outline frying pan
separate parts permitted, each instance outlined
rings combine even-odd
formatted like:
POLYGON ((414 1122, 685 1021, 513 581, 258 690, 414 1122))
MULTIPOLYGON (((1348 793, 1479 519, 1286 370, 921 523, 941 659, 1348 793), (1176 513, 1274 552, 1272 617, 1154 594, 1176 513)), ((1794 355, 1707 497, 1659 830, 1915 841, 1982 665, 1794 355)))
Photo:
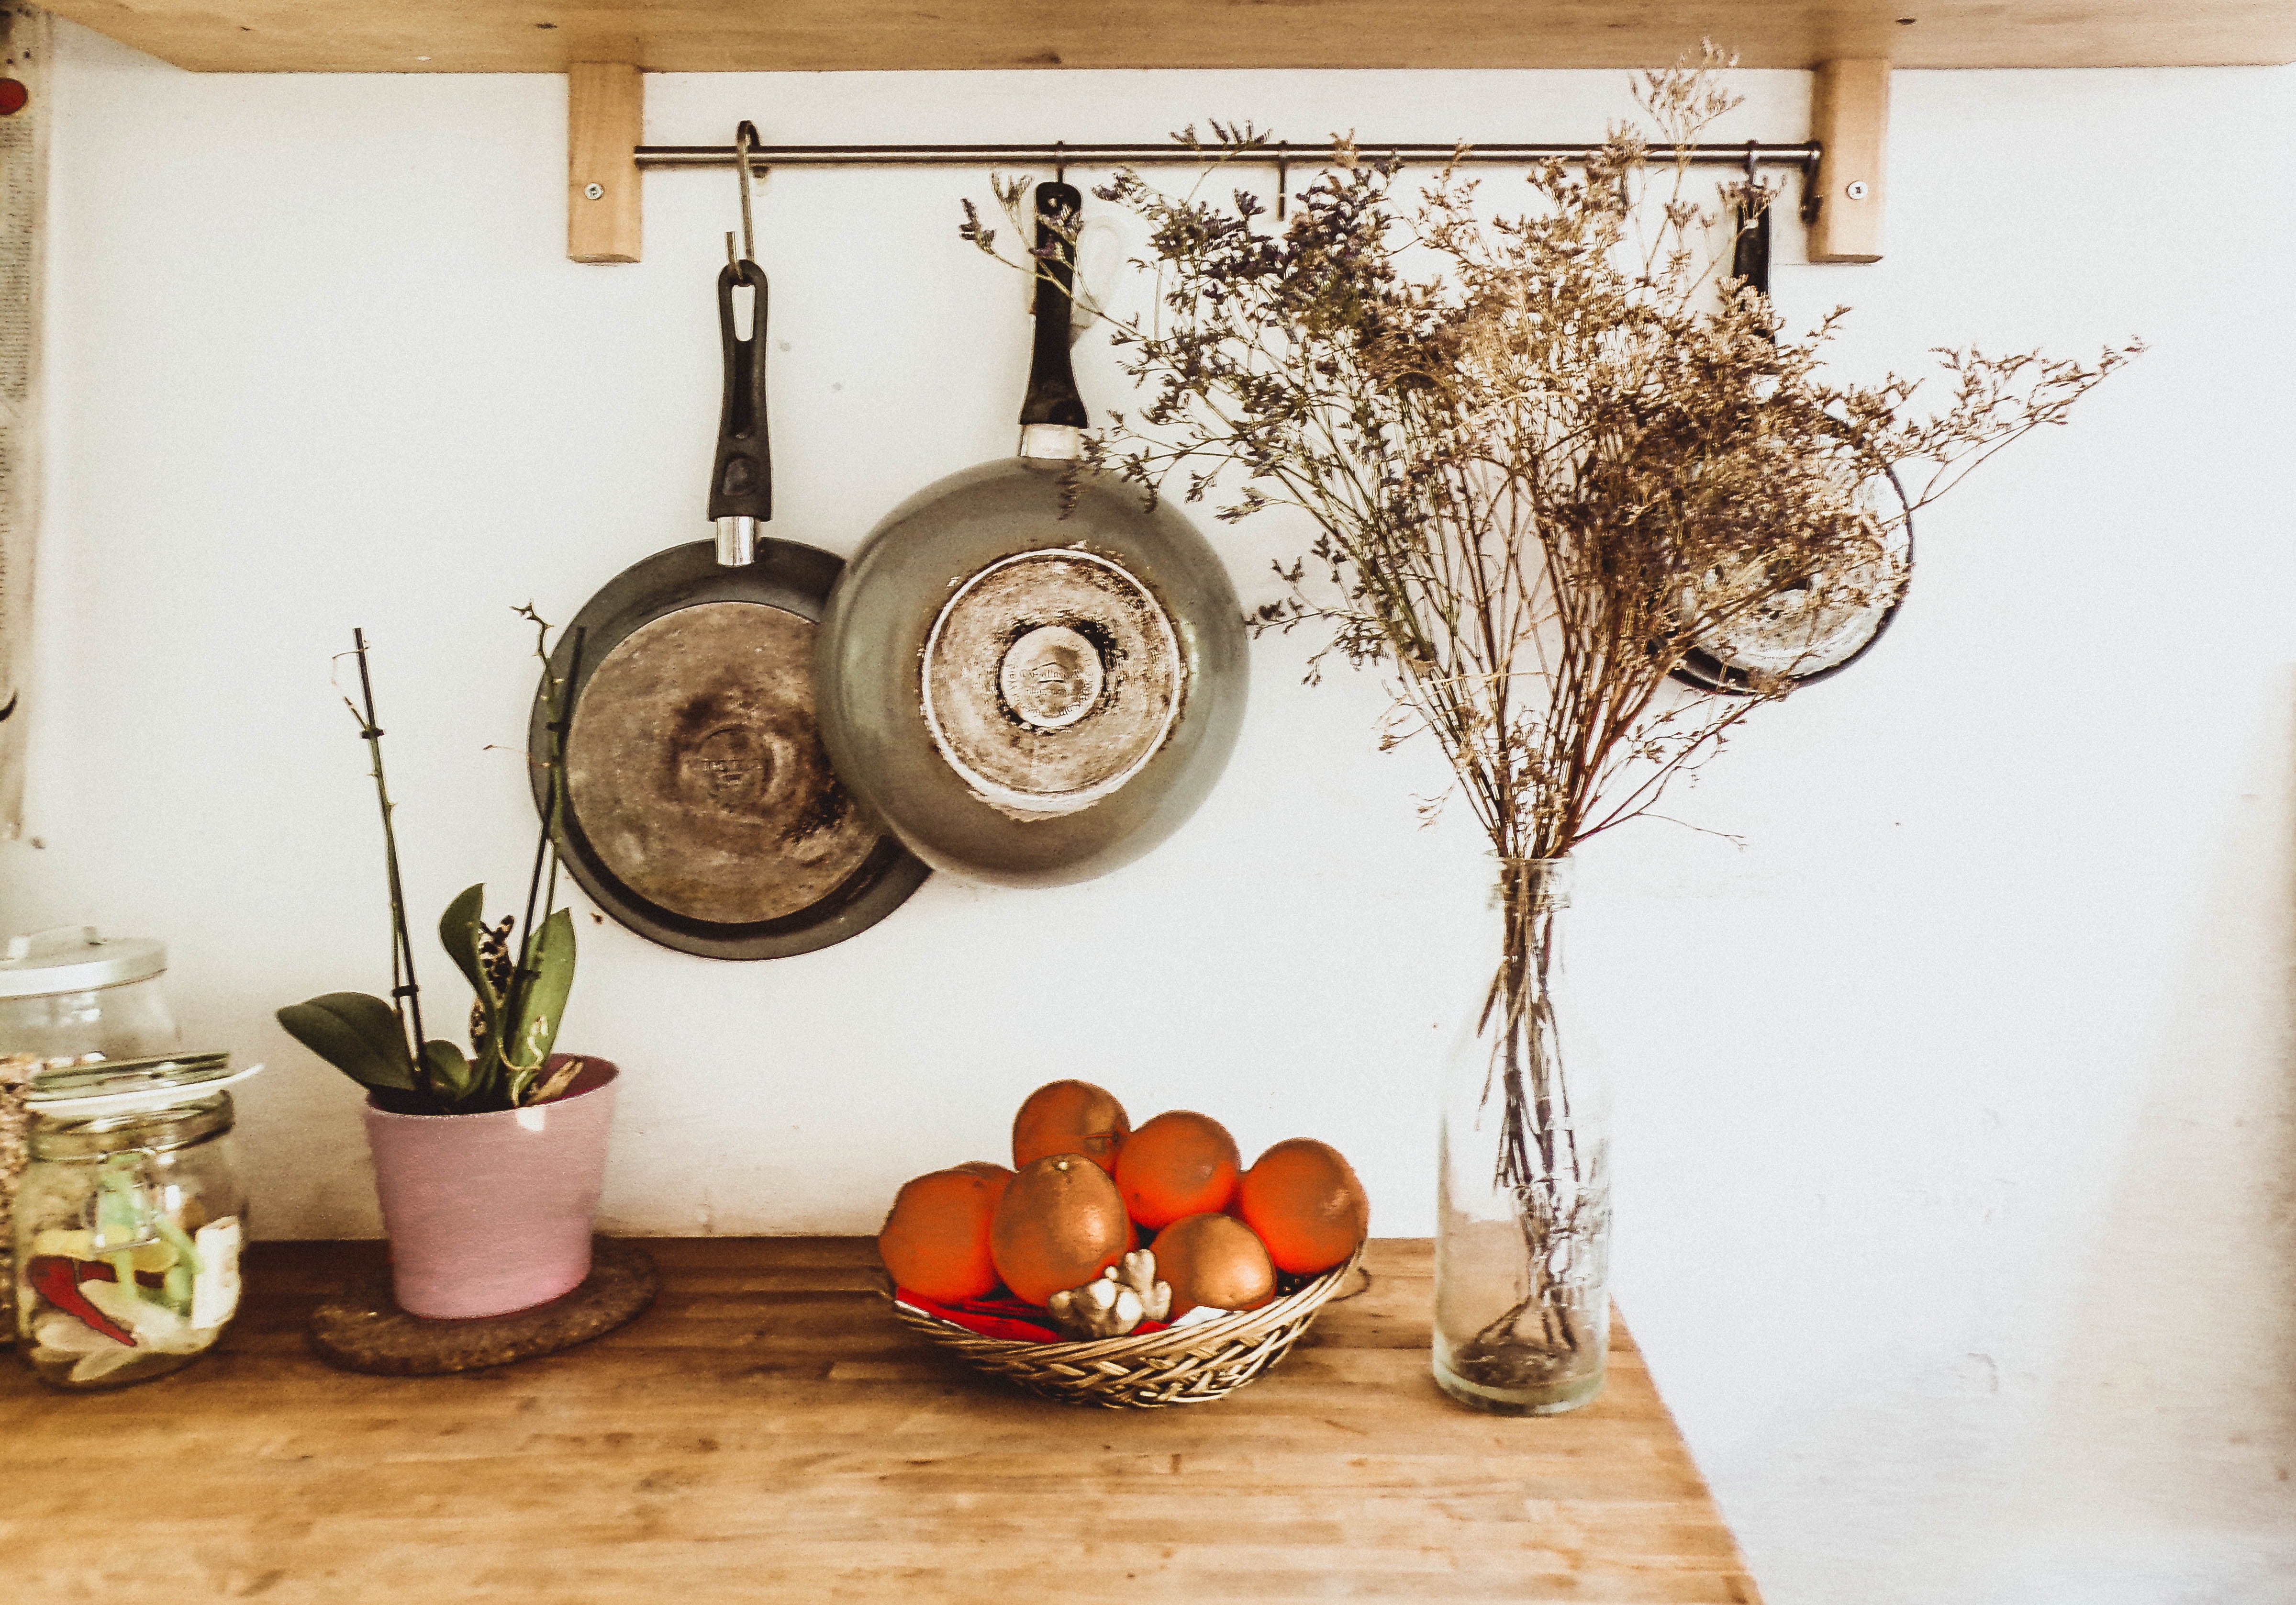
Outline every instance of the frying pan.
POLYGON ((1177 508, 1081 464, 1081 430, 1089 422, 1068 357, 1078 191, 1060 182, 1036 187, 1038 255, 1032 363, 1018 457, 983 464, 939 481, 893 509, 867 538, 833 590, 816 642, 821 735, 840 776, 915 854, 936 868, 992 884, 1042 886, 1092 879, 1144 853, 1179 827, 1210 792, 1232 751, 1246 705, 1246 635, 1236 597, 1218 556, 1177 508))
MULTIPOLYGON (((1877 461, 1859 482, 1859 516, 1875 534, 1874 556, 1851 570, 1819 576, 1817 583, 1780 592, 1743 619, 1694 643, 1674 672, 1675 679, 1704 691, 1736 696, 1754 695, 1762 684, 1782 681, 1797 688, 1839 674, 1862 657, 1884 633, 1901 605, 1914 558, 1911 511, 1894 470, 1877 461)), ((1851 437, 1847 424, 1835 425, 1846 440, 1851 437)))
MULTIPOLYGON (((1914 557, 1911 508, 1893 469, 1874 460, 1863 466, 1858 490, 1859 514, 1876 533, 1876 556, 1857 572, 1824 576, 1820 584, 1782 592, 1751 615, 1695 644, 1673 672, 1674 679, 1705 691, 1734 696, 1753 695, 1759 685, 1781 680, 1798 687, 1829 678, 1857 661, 1884 633, 1900 607, 1914 557)), ((1770 292, 1772 202, 1748 217, 1751 203, 1742 203, 1731 275, 1766 296, 1770 292)), ((1858 440, 1849 424, 1829 419, 1833 432, 1856 452, 1858 440)), ((1752 157, 1750 146, 1748 182, 1752 183, 1752 157)))
MULTIPOLYGON (((768 292, 764 272, 747 258, 719 271, 716 286, 726 379, 708 510, 718 537, 663 550, 621 572, 584 605, 552 656, 553 679, 570 675, 563 801, 557 826, 564 862, 597 905, 638 934, 678 951, 722 959, 783 958, 839 942, 882 919, 912 893, 929 870, 861 810, 832 770, 815 721, 814 636, 842 563, 817 547, 757 534, 772 512, 764 358, 768 292), (735 290, 753 292, 751 330, 737 333, 735 290)), ((554 735, 545 681, 529 728, 537 807, 549 811, 548 760, 554 735)))

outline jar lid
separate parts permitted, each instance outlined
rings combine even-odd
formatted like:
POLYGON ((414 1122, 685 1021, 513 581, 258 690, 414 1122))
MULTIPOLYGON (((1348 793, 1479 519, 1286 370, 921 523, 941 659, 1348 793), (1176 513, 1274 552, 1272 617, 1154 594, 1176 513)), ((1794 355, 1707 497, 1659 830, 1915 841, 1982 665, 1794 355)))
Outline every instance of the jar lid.
POLYGON ((0 999, 39 996, 86 991, 150 979, 165 973, 166 945, 154 940, 100 938, 94 926, 69 926, 11 937, 0 959, 0 999))
POLYGON ((226 1051, 104 1061, 46 1070, 36 1076, 24 1101, 30 1111, 53 1119, 70 1120, 145 1108, 156 1108, 209 1096, 261 1072, 262 1063, 234 1073, 226 1051))
POLYGON ((74 1107, 69 1115, 43 1116, 31 1122, 27 1135, 28 1154, 36 1160, 102 1158, 133 1148, 156 1154, 187 1147, 232 1129, 234 1115, 228 1092, 215 1092, 162 1107, 122 1108, 85 1114, 74 1107))

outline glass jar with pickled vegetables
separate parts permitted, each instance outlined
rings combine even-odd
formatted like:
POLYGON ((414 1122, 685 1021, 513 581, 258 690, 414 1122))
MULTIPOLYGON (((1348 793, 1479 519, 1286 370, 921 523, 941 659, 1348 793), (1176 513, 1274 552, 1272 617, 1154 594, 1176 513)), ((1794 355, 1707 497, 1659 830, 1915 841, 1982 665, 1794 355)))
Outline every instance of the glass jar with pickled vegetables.
POLYGON ((68 1390, 114 1387, 165 1375, 188 1364, 223 1338, 238 1306, 247 1202, 232 1156, 233 1105, 226 1087, 261 1067, 232 1074, 223 1054, 107 1063, 49 1073, 36 1083, 28 1165, 15 1203, 15 1292, 20 1351, 42 1381, 68 1390))
MULTIPOLYGON (((119 1059, 172 1053, 180 1041, 162 989, 168 951, 156 941, 102 937, 94 927, 75 926, 12 936, 0 946, 0 1287, 11 1285, 12 1205, 24 1160, 27 1086, 40 1072, 86 1058, 119 1059)), ((0 1296, 0 1348, 14 1339, 12 1300, 0 1296)))

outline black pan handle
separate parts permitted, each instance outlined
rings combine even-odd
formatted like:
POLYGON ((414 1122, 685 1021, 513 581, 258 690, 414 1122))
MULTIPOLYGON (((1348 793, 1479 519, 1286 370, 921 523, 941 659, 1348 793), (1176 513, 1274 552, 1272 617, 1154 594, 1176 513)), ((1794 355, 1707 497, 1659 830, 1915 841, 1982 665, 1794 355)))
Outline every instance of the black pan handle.
POLYGON ((717 291, 724 360, 725 385, 708 510, 712 521, 743 518, 764 521, 771 518, 772 491, 764 350, 767 324, 767 280, 756 262, 745 260, 718 271, 717 291), (749 337, 738 339, 734 300, 737 284, 751 285, 754 295, 749 337))
POLYGON ((1732 276, 1766 296, 1770 292, 1772 247, 1771 218, 1775 202, 1762 205, 1759 213, 1748 220, 1749 203, 1742 203, 1738 210, 1739 230, 1733 253, 1732 276))
MULTIPOLYGON (((1738 230, 1733 253, 1731 276, 1767 298, 1771 292, 1772 218, 1778 196, 1764 193, 1758 203, 1752 192, 1759 183, 1756 160, 1757 144, 1749 142, 1745 180, 1750 193, 1738 205, 1736 216, 1738 230), (1749 215, 1757 203, 1759 211, 1749 215)), ((1775 329, 1763 331, 1773 346, 1776 343, 1775 329)))
POLYGON ((1082 196, 1077 188, 1062 181, 1037 185, 1035 193, 1037 261, 1034 300, 1034 344, 1029 383, 1020 421, 1022 425, 1056 425, 1083 429, 1090 420, 1074 378, 1070 355, 1075 252, 1072 236, 1081 214, 1082 196))

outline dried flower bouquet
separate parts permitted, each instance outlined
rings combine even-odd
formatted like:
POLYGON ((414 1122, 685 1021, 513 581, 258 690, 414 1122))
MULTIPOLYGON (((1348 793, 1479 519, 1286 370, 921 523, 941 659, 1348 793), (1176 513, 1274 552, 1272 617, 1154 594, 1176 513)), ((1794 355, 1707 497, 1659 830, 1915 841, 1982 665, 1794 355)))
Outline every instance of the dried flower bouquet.
MULTIPOLYGON (((1484 1101, 1500 1106, 1494 1175, 1521 1233, 1517 1292, 1454 1360, 1502 1393, 1571 1370, 1598 1338, 1570 1287, 1600 1224, 1578 1221, 1585 1176, 1547 987, 1555 912, 1546 868, 1587 840, 1645 812, 1756 708, 1791 693, 1801 677, 1792 641, 1822 642, 1844 617, 1893 605, 1906 580, 1903 523, 2010 441, 2051 423, 2140 346, 2106 350, 2094 364, 1940 350, 1939 405, 1915 406, 1921 379, 1842 380, 1824 363, 1843 311, 1793 334, 1766 296, 1728 273, 1734 245, 1771 196, 1744 181, 1699 199, 1690 169, 1623 126, 1580 168, 1553 160, 1529 172, 1519 211, 1502 210, 1454 164, 1410 193, 1397 169, 1342 141, 1277 228, 1254 194, 1168 197, 1128 169, 1098 193, 1135 211, 1148 226, 1155 304, 1113 333, 1146 404, 1090 442, 1090 461, 1235 521, 1275 506, 1304 510, 1317 532, 1255 621, 1262 630, 1327 627, 1329 650, 1390 676, 1397 714, 1383 745, 1422 731, 1439 744, 1500 866, 1503 943, 1483 1008, 1484 1101), (1751 633, 1789 649, 1726 697, 1687 690, 1675 677, 1695 652, 1751 633)), ((1702 63, 1644 75, 1635 96, 1664 147, 1688 147, 1735 102, 1717 76, 1730 62, 1710 48, 1702 63)), ((1214 123, 1216 139, 1247 160, 1267 136, 1214 123)), ((970 217, 964 234, 994 254, 994 234, 970 217)), ((1021 187, 998 185, 1009 213, 1021 187)))

